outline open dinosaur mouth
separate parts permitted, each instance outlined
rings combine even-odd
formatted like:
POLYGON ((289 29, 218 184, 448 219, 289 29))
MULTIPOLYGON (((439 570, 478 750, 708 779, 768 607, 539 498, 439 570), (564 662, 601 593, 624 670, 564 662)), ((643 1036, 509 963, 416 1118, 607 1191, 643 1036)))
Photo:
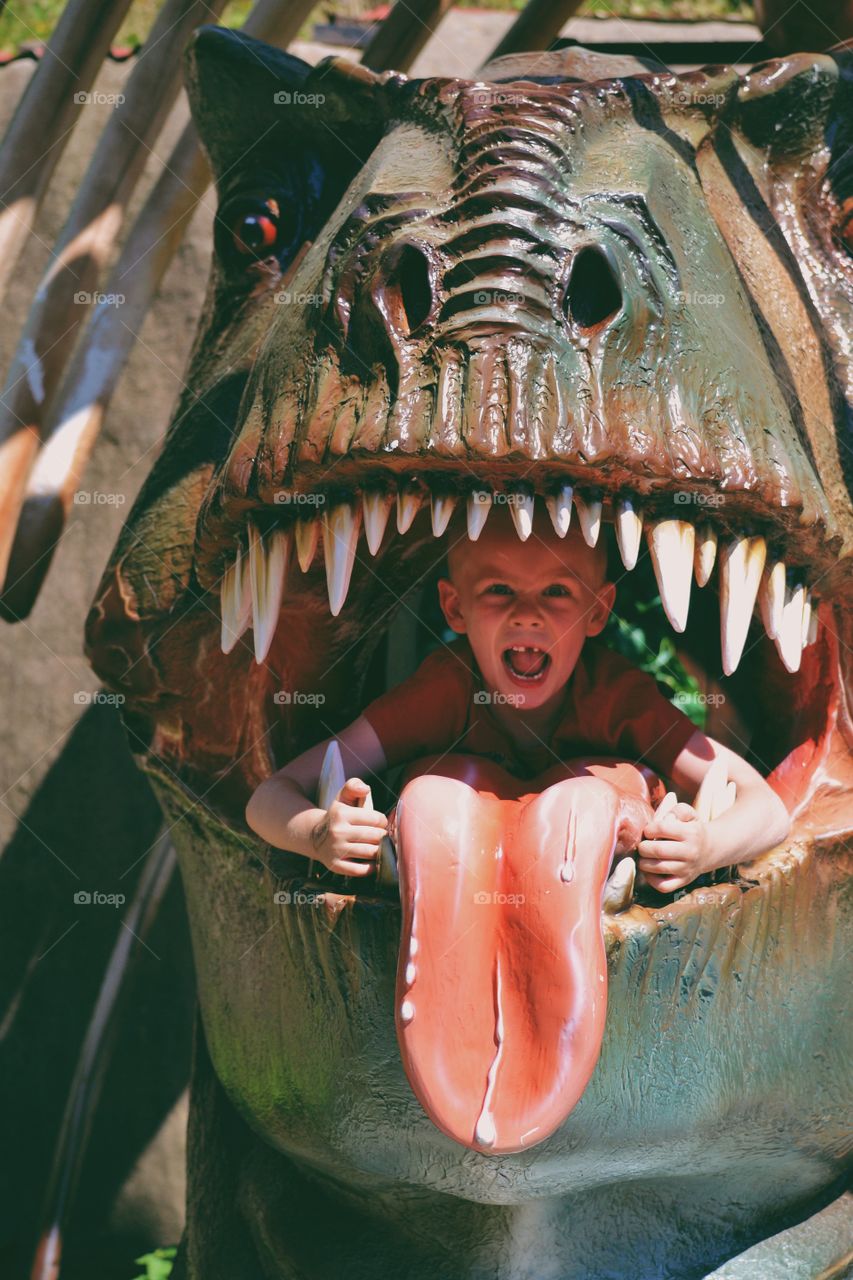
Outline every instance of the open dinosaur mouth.
MULTIPOLYGON (((447 528, 456 505, 465 507, 468 538, 478 539, 492 510, 506 501, 522 543, 531 538, 534 504, 543 504, 561 537, 576 520, 591 547, 610 529, 622 563, 610 567, 618 582, 616 612, 627 595, 649 600, 658 593, 682 657, 713 714, 707 731, 754 761, 794 813, 804 807, 827 754, 837 711, 837 656, 832 625, 822 625, 818 615, 832 619, 831 602, 821 605, 811 584, 823 574, 821 554, 812 552, 808 568, 797 553, 796 538, 785 539, 769 520, 763 534, 754 508, 734 510, 736 503, 686 502, 690 492, 654 493, 644 500, 602 487, 580 492, 569 476, 537 492, 532 485, 470 482, 452 489, 449 476, 407 475, 400 480, 373 471, 355 479, 348 489, 294 488, 278 492, 270 505, 237 504, 224 514, 216 489, 201 516, 196 568, 202 585, 220 596, 221 644, 230 678, 246 678, 255 733, 263 725, 263 750, 242 764, 247 786, 355 718, 367 701, 385 691, 388 653, 411 646, 417 619, 412 595, 431 586, 447 551, 447 528)), ((507 677, 519 687, 544 678, 551 656, 526 644, 502 652, 507 677)), ((645 901, 659 906, 663 898, 647 889, 645 901)), ((396 665, 388 684, 408 673, 396 665)), ((412 651, 407 669, 414 669, 419 658, 412 651)), ((293 858, 294 874, 306 864, 293 858)))

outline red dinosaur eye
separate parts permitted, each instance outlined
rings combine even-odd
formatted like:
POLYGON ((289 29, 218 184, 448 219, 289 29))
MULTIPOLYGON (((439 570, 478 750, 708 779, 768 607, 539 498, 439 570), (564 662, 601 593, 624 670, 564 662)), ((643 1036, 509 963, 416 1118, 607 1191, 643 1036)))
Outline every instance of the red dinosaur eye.
POLYGON ((264 213, 247 213, 238 219, 232 226, 233 247, 241 254, 256 257, 263 257, 274 248, 278 237, 278 224, 276 219, 264 213))

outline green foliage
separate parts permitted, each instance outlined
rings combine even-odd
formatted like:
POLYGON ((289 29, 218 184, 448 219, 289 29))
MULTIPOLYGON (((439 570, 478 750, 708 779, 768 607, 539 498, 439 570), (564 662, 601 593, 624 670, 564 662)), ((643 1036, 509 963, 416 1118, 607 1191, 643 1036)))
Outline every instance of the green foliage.
POLYGON ((137 1264, 145 1267, 144 1275, 135 1278, 135 1280, 167 1280, 171 1274, 175 1257, 177 1253, 177 1247, 171 1246, 157 1249, 135 1260, 137 1264))
POLYGON ((649 600, 629 599, 619 606, 621 612, 612 612, 602 635, 608 645, 622 654, 640 669, 652 675, 667 692, 671 700, 700 729, 705 729, 707 706, 700 699, 700 688, 696 679, 688 674, 677 656, 659 595, 649 600))

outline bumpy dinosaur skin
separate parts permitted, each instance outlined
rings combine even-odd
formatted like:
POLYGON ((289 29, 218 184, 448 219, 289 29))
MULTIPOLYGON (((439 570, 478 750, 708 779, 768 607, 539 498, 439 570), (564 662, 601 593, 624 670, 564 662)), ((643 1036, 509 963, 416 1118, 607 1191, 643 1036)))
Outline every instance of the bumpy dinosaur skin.
MULTIPOLYGON (((194 1278, 291 1277, 693 1277, 811 1211, 838 1190, 851 1132, 849 1017, 851 765, 851 419, 853 58, 845 49, 768 64, 742 78, 722 67, 683 76, 574 49, 497 61, 478 82, 377 76, 332 60, 317 67, 213 27, 198 35, 188 64, 193 111, 217 174, 220 200, 212 281, 183 396, 160 457, 127 522, 88 619, 88 649, 97 672, 124 693, 135 747, 173 825, 190 910, 204 1034, 199 1037, 190 1154, 190 1205, 180 1273, 194 1278), (719 560, 703 590, 694 589, 681 650, 722 684, 751 733, 750 751, 794 816, 786 846, 675 902, 650 894, 619 914, 601 914, 609 993, 600 1058, 576 1107, 544 1142, 502 1154, 452 1140, 424 1113, 404 1074, 393 1025, 401 907, 394 889, 337 884, 322 907, 273 899, 305 883, 305 860, 271 853, 247 832, 241 813, 252 788, 275 766, 349 722, 380 689, 372 660, 405 591, 432 573, 443 547, 429 521, 474 489, 551 497, 556 520, 570 484, 587 527, 616 519, 627 557, 641 509, 669 616, 682 628, 693 526, 701 581, 716 540, 719 560), (386 529, 374 556, 360 531, 362 493, 372 541, 398 484, 403 534, 386 529), (742 644, 763 559, 768 576, 738 664, 742 644), (820 625, 801 625, 805 587, 820 625), (254 632, 246 570, 247 544, 254 573, 254 632), (325 545, 311 552, 321 499, 325 545)), ((619 590, 653 593, 652 559, 644 553, 619 590)))

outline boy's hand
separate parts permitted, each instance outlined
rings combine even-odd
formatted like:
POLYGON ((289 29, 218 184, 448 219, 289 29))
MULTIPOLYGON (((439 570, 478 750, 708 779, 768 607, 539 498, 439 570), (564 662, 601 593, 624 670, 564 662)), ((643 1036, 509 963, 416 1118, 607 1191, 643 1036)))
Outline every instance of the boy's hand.
POLYGON ((644 838, 638 843, 639 867, 648 883, 659 892, 670 893, 689 884, 711 866, 711 850, 707 824, 700 819, 695 809, 687 803, 679 802, 660 817, 655 813, 644 829, 644 838))
POLYGON ((383 836, 387 834, 388 819, 380 812, 359 807, 369 791, 368 785, 360 778, 351 778, 346 782, 338 795, 312 833, 312 842, 318 860, 334 873, 345 876, 365 876, 375 870, 375 863, 383 836))

